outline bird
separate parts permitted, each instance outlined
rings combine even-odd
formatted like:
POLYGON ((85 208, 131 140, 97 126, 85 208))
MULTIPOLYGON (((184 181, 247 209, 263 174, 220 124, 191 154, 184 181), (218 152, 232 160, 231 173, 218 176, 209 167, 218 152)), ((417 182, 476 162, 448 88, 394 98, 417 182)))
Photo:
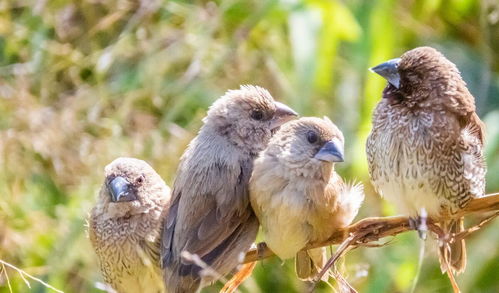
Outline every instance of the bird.
MULTIPOLYGON (((401 213, 410 217, 412 226, 420 225, 422 214, 431 217, 437 217, 447 214, 453 214, 465 207, 471 199, 482 197, 485 191, 485 180, 486 168, 483 155, 484 133, 484 125, 477 114, 473 95, 469 91, 456 66, 441 53, 432 47, 418 47, 404 53, 400 58, 392 59, 370 69, 385 78, 388 82, 383 92, 381 101, 377 105, 372 116, 372 128, 366 143, 366 149, 370 178, 377 192, 395 205, 401 213)), ((439 254, 442 272, 450 272, 455 275, 463 272, 466 266, 466 252, 464 239, 447 243, 440 241, 439 254)), ((441 222, 441 227, 447 236, 464 230, 463 218, 441 222)))
POLYGON ((325 241, 336 230, 350 224, 357 214, 364 199, 363 184, 347 184, 334 170, 335 163, 344 162, 344 138, 342 132, 328 118, 304 117, 284 124, 281 128, 271 139, 267 147, 255 161, 253 174, 250 180, 250 203, 261 225, 264 238, 269 248, 282 260, 288 259, 296 256, 295 265, 297 276, 303 280, 311 280, 324 267, 326 260, 326 248, 319 248, 302 251, 308 243, 325 241))
POLYGON ((242 260, 242 256, 250 247, 257 235, 259 224, 249 204, 248 182, 253 168, 253 161, 259 152, 265 148, 271 136, 282 124, 295 117, 297 113, 289 107, 275 100, 265 88, 251 85, 245 85, 236 90, 229 90, 212 104, 203 120, 203 124, 198 134, 189 144, 180 161, 173 187, 171 208, 164 222, 164 230, 162 238, 161 256, 165 285, 168 293, 185 292, 194 292, 234 270, 242 260))
POLYGON ((162 221, 168 210, 170 199, 170 189, 152 167, 143 160, 132 158, 121 157, 116 159, 106 166, 104 171, 105 179, 98 196, 97 202, 93 208, 89 217, 88 232, 91 243, 99 261, 104 280, 115 292, 122 293, 135 292, 156 293, 165 292, 159 260, 160 250, 160 240, 162 221))

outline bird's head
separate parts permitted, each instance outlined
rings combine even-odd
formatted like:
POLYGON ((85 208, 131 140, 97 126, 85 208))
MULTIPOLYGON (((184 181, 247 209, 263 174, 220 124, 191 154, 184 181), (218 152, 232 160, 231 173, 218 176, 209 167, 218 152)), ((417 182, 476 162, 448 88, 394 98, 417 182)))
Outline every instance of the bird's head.
POLYGON ((297 120, 286 123, 281 128, 272 138, 269 144, 268 151, 271 152, 291 167, 317 170, 323 167, 332 167, 334 162, 344 162, 344 138, 342 133, 326 116, 322 119, 314 117, 304 117, 297 120))
POLYGON ((233 144, 247 152, 255 154, 264 149, 273 133, 284 123, 296 117, 298 114, 289 107, 281 103, 275 101, 267 90, 258 86, 246 85, 237 90, 230 90, 222 97, 215 102, 210 108, 207 115, 204 119, 205 127, 211 127, 219 134, 225 137, 233 144))
POLYGON ((119 217, 143 213, 158 205, 167 203, 170 195, 169 188, 151 166, 144 161, 132 158, 118 158, 105 167, 105 178, 100 195, 100 202, 107 212, 110 217, 119 217))
POLYGON ((389 60, 370 69, 372 71, 384 77, 389 83, 385 91, 385 97, 394 97, 400 100, 413 100, 414 103, 421 103, 429 97, 441 97, 443 93, 464 83, 456 66, 435 49, 430 47, 419 47, 406 52, 399 58, 389 60))

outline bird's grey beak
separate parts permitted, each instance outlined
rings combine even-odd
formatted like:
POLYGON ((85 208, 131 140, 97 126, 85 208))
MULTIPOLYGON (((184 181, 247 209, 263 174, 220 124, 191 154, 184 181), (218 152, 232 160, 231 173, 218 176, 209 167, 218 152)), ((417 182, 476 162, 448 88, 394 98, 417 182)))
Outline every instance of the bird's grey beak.
POLYGON ((111 180, 108 184, 108 189, 110 193, 112 202, 123 202, 132 201, 137 199, 133 190, 132 191, 131 183, 130 183, 124 178, 120 176, 118 176, 111 180))
POLYGON ((371 71, 378 74, 383 77, 391 84, 397 88, 401 87, 400 86, 400 76, 398 70, 398 66, 400 62, 400 58, 395 58, 380 64, 374 67, 370 68, 371 71))
POLYGON ((335 137, 333 140, 326 142, 316 155, 314 157, 319 160, 323 161, 332 162, 343 162, 344 160, 344 152, 343 143, 335 137))
POLYGON ((286 105, 282 103, 275 101, 274 102, 276 107, 276 111, 271 121, 271 126, 270 126, 272 130, 279 127, 283 124, 293 119, 298 116, 298 113, 286 105))

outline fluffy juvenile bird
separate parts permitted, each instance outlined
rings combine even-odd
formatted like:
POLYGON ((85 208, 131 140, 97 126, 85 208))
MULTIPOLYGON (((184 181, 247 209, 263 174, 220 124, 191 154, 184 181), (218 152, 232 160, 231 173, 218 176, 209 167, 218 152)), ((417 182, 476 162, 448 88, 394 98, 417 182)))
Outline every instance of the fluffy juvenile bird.
POLYGON ((257 154, 266 147, 273 131, 282 124, 297 115, 293 110, 283 104, 275 102, 267 90, 256 86, 243 86, 238 90, 230 90, 213 104, 203 120, 204 124, 183 155, 178 169, 173 190, 172 206, 164 224, 164 230, 162 244, 162 261, 164 272, 165 284, 169 293, 180 292, 194 292, 207 283, 217 278, 212 275, 202 275, 203 269, 197 264, 184 257, 187 253, 197 256, 214 271, 221 275, 227 274, 237 266, 241 259, 241 254, 247 251, 257 236, 258 222, 249 204, 248 191, 248 183, 253 167, 253 161, 257 154))
MULTIPOLYGON (((438 217, 442 212, 453 213, 464 208, 472 198, 480 197, 484 195, 486 169, 483 156, 483 124, 475 112, 474 98, 468 90, 456 66, 435 49, 428 47, 419 47, 405 53, 399 58, 388 61, 371 69, 388 80, 388 84, 383 92, 383 98, 376 107, 373 117, 373 127, 366 144, 370 176, 373 184, 379 193, 394 203, 405 214, 416 219, 423 208, 430 217, 438 217)), ((440 250, 441 265, 444 271, 449 263, 452 274, 464 271, 466 261, 465 240, 442 246, 440 250)), ((463 230, 463 219, 441 223, 444 231, 455 233, 463 230)))
POLYGON ((296 256, 296 270, 299 278, 307 280, 316 275, 325 265, 326 257, 324 248, 301 251, 308 243, 325 240, 337 229, 349 225, 357 214, 364 197, 362 185, 347 185, 334 170, 334 163, 343 161, 344 138, 341 132, 326 116, 324 119, 316 118, 304 118, 286 123, 272 138, 268 146, 255 162, 254 170, 250 182, 250 196, 251 204, 262 226, 266 243, 273 252, 283 260, 296 256))
POLYGON ((168 208, 170 197, 170 189, 152 167, 142 160, 131 158, 118 158, 105 167, 105 179, 99 194, 97 204, 92 210, 89 222, 89 236, 93 247, 98 257, 104 280, 117 292, 148 292, 155 293, 164 292, 159 263, 159 257, 160 235, 162 220, 168 208))

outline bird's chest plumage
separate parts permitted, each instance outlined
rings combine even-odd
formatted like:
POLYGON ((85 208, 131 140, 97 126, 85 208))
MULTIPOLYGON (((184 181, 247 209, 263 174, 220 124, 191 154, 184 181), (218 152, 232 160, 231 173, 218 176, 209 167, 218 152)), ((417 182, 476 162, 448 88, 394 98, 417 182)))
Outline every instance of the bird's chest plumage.
MULTIPOLYGON (((318 218, 328 218, 324 216, 327 207, 325 202, 320 206, 306 195, 310 186, 310 180, 303 178, 294 178, 292 184, 287 183, 283 184, 284 188, 276 192, 262 194, 261 202, 263 200, 261 207, 266 211, 261 212, 261 219, 266 241, 270 248, 282 259, 291 258, 309 242, 315 240, 322 231, 319 231, 318 218)), ((327 226, 322 222, 322 226, 327 226)))
POLYGON ((159 226, 146 220, 138 221, 132 221, 124 219, 99 219, 91 223, 91 240, 99 259, 99 261, 105 281, 121 292, 155 292, 159 292, 156 288, 161 288, 160 275, 158 271, 158 265, 155 260, 151 257, 151 253, 146 246, 141 244, 146 241, 153 242, 159 237, 159 226))
POLYGON ((402 213, 410 215, 417 215, 424 207, 430 216, 438 214, 445 199, 436 187, 439 179, 438 172, 439 166, 445 165, 446 155, 449 151, 446 146, 449 142, 453 129, 445 129, 446 125, 445 121, 441 119, 438 112, 427 111, 414 113, 407 109, 386 108, 382 111, 377 109, 373 122, 373 129, 368 139, 366 148, 368 157, 369 169, 372 181, 379 193, 395 204, 402 213))

